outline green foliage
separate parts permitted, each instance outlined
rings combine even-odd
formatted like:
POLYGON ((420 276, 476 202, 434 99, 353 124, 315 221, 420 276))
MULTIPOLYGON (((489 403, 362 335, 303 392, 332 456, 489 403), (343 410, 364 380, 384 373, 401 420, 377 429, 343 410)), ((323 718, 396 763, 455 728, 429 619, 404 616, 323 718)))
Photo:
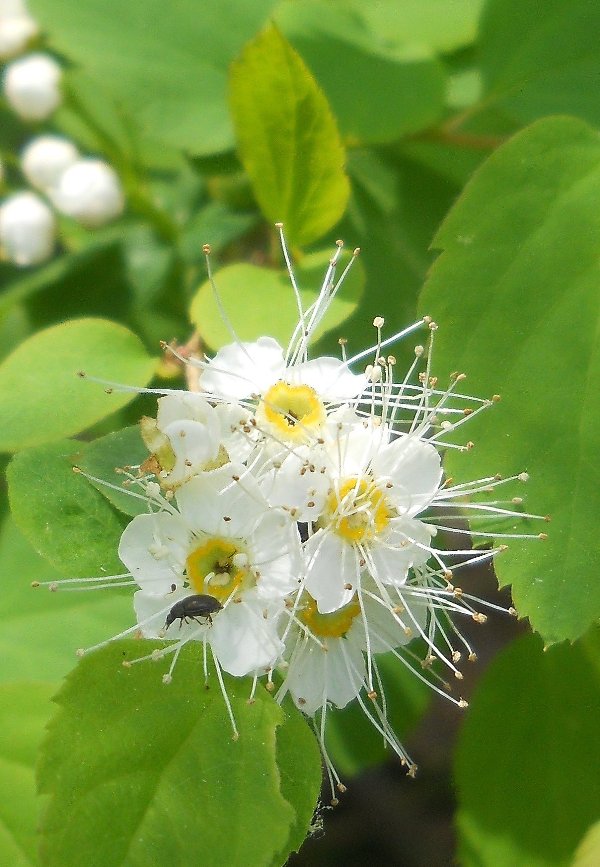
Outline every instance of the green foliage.
MULTIPOLYGON (((148 451, 142 442, 139 424, 107 434, 82 447, 72 458, 77 466, 86 473, 112 485, 123 488, 124 477, 122 473, 117 471, 125 467, 141 464, 148 456, 148 451)), ((139 496, 139 491, 133 485, 128 493, 127 486, 122 493, 97 481, 94 486, 118 509, 127 515, 134 515, 147 512, 147 502, 139 496)))
POLYGON ((2 733, 0 740, 0 862, 11 867, 32 867, 39 862, 36 856, 37 844, 36 835, 38 815, 38 804, 34 775, 37 751, 42 735, 53 687, 31 681, 0 685, 0 729, 2 733))
POLYGON ((233 141, 226 100, 226 75, 228 64, 267 17, 273 5, 272 0, 217 0, 202 3, 201 10, 195 0, 181 0, 175 9, 160 0, 130 0, 120 6, 118 15, 107 14, 104 0, 32 0, 31 8, 49 34, 51 44, 78 64, 124 107, 137 126, 137 134, 195 154, 208 154, 229 149, 233 141))
POLYGON ((530 636, 509 647, 493 664, 478 690, 464 724, 456 761, 456 776, 459 799, 458 823, 460 834, 461 863, 467 867, 478 865, 544 867, 570 864, 574 850, 589 825, 597 818, 600 799, 598 720, 600 712, 600 637, 597 628, 576 645, 553 648, 543 655, 540 640, 530 636))
POLYGON ((266 219, 272 223, 282 222, 291 245, 305 245, 319 238, 339 220, 347 204, 350 186, 344 172, 345 154, 337 130, 335 120, 324 96, 300 57, 272 25, 252 41, 231 68, 230 101, 241 160, 252 183, 257 200, 266 219))
POLYGON ((559 0, 547 0, 542 10, 536 0, 489 0, 482 18, 481 37, 482 69, 485 85, 487 102, 494 101, 519 121, 525 123, 551 113, 571 113, 597 125, 600 121, 600 105, 592 83, 600 74, 600 55, 596 38, 600 27, 600 6, 589 0, 573 0, 567 4, 559 0))
POLYGON ((70 671, 75 661, 75 652, 78 648, 94 645, 110 635, 120 632, 131 624, 132 610, 130 598, 120 595, 117 591, 71 592, 63 588, 51 594, 46 586, 32 589, 31 582, 47 582, 61 579, 63 575, 42 558, 26 540, 9 516, 3 523, 0 535, 0 613, 2 624, 0 635, 0 680, 7 683, 18 679, 54 683, 70 671))
POLYGON ((280 3, 275 21, 305 61, 323 89, 336 115, 342 134, 351 142, 383 142, 425 128, 439 119, 443 112, 445 78, 444 67, 426 45, 400 39, 391 42, 380 19, 371 31, 368 10, 364 10, 367 20, 351 6, 343 18, 337 5, 319 0, 300 3, 280 3), (340 69, 352 69, 352 82, 338 73, 340 69))
POLYGON ((433 243, 444 251, 435 264, 420 300, 421 311, 431 314, 441 325, 434 354, 437 373, 443 375, 459 368, 467 372, 472 393, 488 396, 500 392, 503 401, 468 427, 477 448, 467 456, 459 453, 448 454, 447 471, 461 478, 530 472, 526 510, 553 516, 549 527, 531 522, 530 532, 548 531, 548 542, 513 543, 496 563, 502 583, 511 583, 517 609, 549 643, 579 636, 600 616, 600 586, 590 565, 589 544, 595 533, 600 500, 593 467, 600 444, 596 394, 600 385, 597 343, 597 264, 600 251, 600 225, 597 204, 600 193, 600 144, 596 132, 577 120, 551 119, 536 123, 502 147, 479 170, 443 224, 433 243))
POLYGON ((254 704, 247 701, 249 684, 227 678, 227 687, 240 735, 233 741, 225 707, 213 670, 208 691, 203 687, 202 648, 187 646, 180 657, 172 684, 164 686, 158 666, 150 664, 124 669, 120 663, 140 655, 139 642, 118 642, 82 660, 56 698, 61 710, 52 722, 43 750, 39 774, 40 790, 51 797, 42 825, 42 857, 48 866, 82 862, 115 865, 163 865, 176 857, 181 865, 200 859, 204 865, 269 865, 278 854, 282 861, 301 842, 296 823, 306 832, 307 804, 315 805, 320 782, 319 753, 298 711, 280 709, 263 689, 258 690, 254 704), (173 839, 186 841, 174 850, 173 839))
POLYGON ((129 392, 114 392, 108 397, 101 386, 81 379, 77 374, 82 371, 109 380, 141 386, 148 382, 156 368, 156 360, 148 356, 138 338, 120 325, 102 320, 86 319, 65 323, 42 331, 20 345, 0 366, 0 411, 3 421, 0 437, 0 448, 5 451, 14 451, 47 442, 79 432, 130 402, 136 394, 129 392))
POLYGON ((123 524, 109 503, 79 474, 72 472, 79 444, 72 440, 63 440, 21 452, 13 458, 7 473, 11 511, 19 528, 35 550, 49 561, 58 570, 71 577, 84 577, 88 575, 116 574, 124 570, 116 554, 123 524))
MULTIPOLYGON (((215 275, 215 283, 224 308, 240 340, 254 340, 263 334, 269 334, 286 346, 298 320, 298 308, 287 271, 279 271, 246 264, 238 264, 225 267, 215 275)), ((192 302, 190 317, 205 342, 213 349, 232 341, 232 335, 220 315, 211 285, 207 280, 199 289, 192 302)), ((363 289, 365 276, 359 259, 353 263, 339 294, 333 302, 325 319, 315 331, 315 339, 342 323, 356 308, 363 289)), ((331 249, 305 256, 293 269, 305 310, 315 301, 331 256, 331 249)), ((338 278, 349 259, 343 256, 337 272, 338 278)))

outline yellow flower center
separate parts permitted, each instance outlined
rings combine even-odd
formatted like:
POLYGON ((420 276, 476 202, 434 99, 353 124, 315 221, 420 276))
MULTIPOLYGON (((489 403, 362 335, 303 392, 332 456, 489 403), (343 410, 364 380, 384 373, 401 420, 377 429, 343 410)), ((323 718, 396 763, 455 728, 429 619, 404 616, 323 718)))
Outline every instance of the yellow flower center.
POLYGON ((386 528, 394 514, 394 510, 387 501, 384 493, 369 476, 361 478, 347 478, 338 488, 329 494, 320 524, 330 526, 339 536, 352 543, 365 543, 370 541, 386 528))
POLYGON ((350 629, 354 620, 362 612, 356 594, 348 604, 333 612, 323 614, 318 611, 317 602, 306 593, 306 602, 298 613, 298 619, 308 627, 313 635, 321 637, 343 637, 350 629))
POLYGON ((314 389, 306 385, 292 385, 280 380, 265 392, 256 412, 256 420, 259 428, 266 429, 280 439, 296 443, 309 441, 311 434, 320 429, 326 419, 326 410, 314 389))
POLYGON ((197 593, 208 594, 223 602, 255 584, 255 578, 247 567, 247 556, 240 545, 230 540, 216 537, 212 537, 191 552, 186 561, 187 573, 190 584, 197 593))

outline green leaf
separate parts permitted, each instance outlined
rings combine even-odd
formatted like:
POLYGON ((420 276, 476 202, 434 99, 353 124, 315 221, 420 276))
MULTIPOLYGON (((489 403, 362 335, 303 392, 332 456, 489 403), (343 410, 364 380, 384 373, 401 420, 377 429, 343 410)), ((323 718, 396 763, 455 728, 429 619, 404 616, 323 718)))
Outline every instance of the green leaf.
POLYGON ((205 0, 200 10, 195 0, 179 0, 174 4, 166 4, 161 0, 129 0, 119 6, 119 15, 106 15, 106 0, 32 0, 31 10, 49 37, 52 47, 82 67, 92 77, 97 79, 108 93, 112 94, 138 126, 139 136, 161 141, 172 147, 200 155, 231 149, 233 140, 226 99, 226 74, 228 65, 244 44, 261 26, 272 8, 273 0, 205 0))
POLYGON ((46 582, 59 579, 63 576, 38 555, 17 528, 11 518, 6 518, 0 532, 0 617, 2 624, 0 635, 0 681, 23 679, 40 681, 57 682, 74 666, 76 648, 91 646, 122 631, 134 622, 131 600, 117 590, 90 592, 49 592, 47 587, 31 588, 31 581, 46 582))
POLYGON ((600 821, 598 821, 587 831, 576 851, 574 859, 572 863, 572 867, 596 867, 600 861, 600 821))
MULTIPOLYGON (((445 95, 445 68, 427 46, 414 40, 391 40, 385 35, 369 28, 370 22, 349 8, 344 16, 337 5, 321 0, 304 0, 300 4, 293 1, 279 5, 275 21, 306 63, 331 104, 342 134, 350 142, 386 142, 433 125, 442 115, 445 95)), ((403 14, 399 15, 396 7, 395 17, 402 20, 403 14)))
POLYGON ((230 101, 241 160, 250 178, 259 205, 268 222, 284 222, 287 239, 293 245, 306 245, 322 236, 341 218, 348 200, 349 184, 344 171, 345 154, 333 116, 325 97, 300 57, 274 27, 270 26, 247 46, 239 59, 232 65, 230 79, 230 101))
MULTIPOLYGON (((298 308, 287 271, 279 271, 246 264, 236 264, 222 268, 214 277, 224 307, 240 340, 254 340, 261 335, 269 334, 286 346, 298 321, 298 308)), ((207 280, 199 289, 191 304, 190 317, 205 342, 213 348, 232 342, 232 337, 219 312, 210 284, 207 280)), ((355 309, 363 289, 365 276, 360 261, 356 260, 344 281, 343 287, 332 303, 324 320, 315 330, 314 339, 344 322, 355 309)), ((296 280, 300 288, 304 311, 316 299, 332 254, 331 249, 304 256, 294 270, 296 280)), ((339 277, 349 258, 343 256, 337 272, 339 277)))
POLYGON ((137 337, 121 325, 98 319, 83 319, 57 325, 36 334, 19 346, 0 366, 0 415, 3 421, 0 436, 0 450, 14 451, 54 440, 79 432, 124 406, 135 397, 135 392, 117 392, 107 395, 101 385, 83 380, 77 375, 82 371, 107 380, 142 387, 150 380, 158 361, 149 356, 137 337))
POLYGON ((14 457, 8 468, 7 474, 11 510, 16 523, 35 550, 48 560, 57 570, 71 577, 117 574, 125 570, 116 555, 123 527, 121 521, 109 503, 80 475, 73 472, 73 457, 77 454, 80 444, 74 441, 64 440, 21 452, 14 457))
MULTIPOLYGON (((103 481, 122 488, 124 481, 123 474, 115 471, 128 466, 138 466, 150 455, 141 438, 139 424, 108 434, 82 446, 80 450, 73 455, 73 461, 81 470, 103 481)), ((131 516, 148 512, 147 502, 127 493, 127 487, 122 493, 100 483, 93 483, 97 490, 102 494, 120 511, 131 516)), ((129 489, 134 493, 140 494, 142 490, 134 485, 129 489)))
POLYGON ((600 5, 589 0, 572 0, 568 3, 558 0, 547 0, 541 9, 538 0, 491 0, 486 5, 481 25, 481 62, 485 85, 485 105, 495 102, 517 119, 526 123, 542 116, 554 113, 575 114, 594 124, 600 123, 600 103, 593 83, 600 75, 600 55, 597 37, 600 27, 600 5))
POLYGON ((483 0, 403 0, 400 15, 397 0, 379 0, 375 3, 365 3, 361 0, 349 0, 348 5, 380 38, 385 40, 392 48, 408 44, 420 44, 428 46, 437 52, 451 52, 469 45, 476 38, 478 19, 484 4, 483 0))
MULTIPOLYGON (((74 253, 63 255, 52 260, 47 264, 23 273, 22 269, 14 269, 14 278, 6 285, 5 279, 2 293, 0 295, 0 316, 4 315, 16 305, 57 286, 64 292, 70 281, 77 281, 80 303, 82 294, 81 282, 87 278, 90 270, 94 268, 96 276, 99 264, 106 256, 115 255, 117 248, 117 241, 122 232, 122 225, 117 228, 111 226, 104 230, 96 231, 91 242, 82 249, 74 253)), ((88 312, 91 299, 84 293, 85 302, 88 312)))
POLYGON ((285 845, 273 862, 274 867, 285 864, 288 853, 298 851, 305 839, 315 811, 322 781, 321 756, 317 742, 304 717, 296 709, 290 699, 283 703, 287 721, 276 730, 276 746, 282 796, 295 807, 296 816, 290 828, 290 833, 285 845))
POLYGON ((0 771, 0 863, 14 867, 31 867, 38 863, 36 833, 39 803, 36 793, 34 770, 37 750, 50 709, 50 700, 53 690, 53 686, 32 682, 22 682, 0 686, 0 771))
POLYGON ((597 630, 575 646, 560 646, 542 654, 540 641, 533 637, 522 638, 502 653, 490 667, 476 692, 462 730, 456 761, 456 778, 459 800, 460 863, 468 867, 552 867, 570 864, 573 851, 588 826, 597 819, 600 796, 600 741, 597 735, 600 712, 600 638, 597 630))
MULTIPOLYGON (((162 667, 151 663, 124 670, 121 661, 141 655, 140 642, 119 642, 83 659, 56 699, 60 707, 43 748, 39 774, 40 789, 51 797, 42 825, 44 863, 48 866, 92 862, 107 867, 138 864, 153 865, 202 863, 204 867, 267 865, 284 848, 297 814, 281 790, 290 791, 290 783, 280 781, 276 735, 279 726, 304 724, 296 712, 293 724, 263 688, 258 689, 255 703, 248 704, 250 681, 226 678, 227 689, 240 734, 238 741, 232 740, 230 723, 213 670, 208 691, 203 687, 202 646, 186 646, 179 657, 172 684, 165 686, 161 681, 162 667)), ((295 768, 286 767, 300 786, 304 775, 315 780, 315 750, 312 744, 299 765, 299 749, 293 748, 295 768)), ((291 744, 288 737, 279 758, 287 760, 291 744)), ((158 643, 142 642, 144 652, 158 643)))
MULTIPOLYGON (((596 133, 580 121, 559 118, 539 121, 504 145, 479 169, 446 220, 433 243, 444 250, 432 270, 421 299, 421 311, 431 314, 441 327, 435 338, 434 369, 440 375, 462 369, 469 375, 469 392, 488 397, 499 391, 503 401, 470 423, 467 431, 477 447, 467 455, 453 451, 447 456, 446 469, 458 481, 501 473, 508 476, 526 470, 530 475, 525 506, 528 511, 552 515, 551 525, 520 522, 515 532, 549 532, 549 541, 510 542, 510 548, 496 561, 501 582, 512 584, 514 601, 521 616, 526 616, 548 643, 581 635, 600 615, 600 586, 593 566, 600 505, 597 460, 600 449, 600 410, 596 396, 600 388, 600 354, 598 350, 598 260, 600 253, 600 141, 596 133)), ((508 497, 524 493, 511 487, 508 497)))

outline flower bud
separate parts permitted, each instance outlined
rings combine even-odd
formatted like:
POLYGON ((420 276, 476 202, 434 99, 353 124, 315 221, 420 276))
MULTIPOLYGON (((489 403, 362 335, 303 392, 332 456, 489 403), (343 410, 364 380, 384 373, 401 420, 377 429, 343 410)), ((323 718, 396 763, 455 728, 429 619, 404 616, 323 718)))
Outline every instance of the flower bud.
POLYGON ((4 76, 4 93, 8 102, 17 114, 25 120, 43 120, 53 112, 61 102, 61 95, 59 87, 61 75, 61 69, 57 62, 48 55, 32 54, 14 61, 7 66, 4 76))
POLYGON ((28 9, 24 0, 0 0, 0 18, 6 18, 19 16, 28 14, 28 9))
POLYGON ((79 160, 71 165, 62 175, 57 187, 52 196, 53 201, 58 210, 89 228, 101 226, 118 216, 124 208, 124 197, 118 176, 112 168, 102 160, 88 158, 79 160))
POLYGON ((29 42, 39 31, 38 25, 30 15, 21 13, 5 17, 1 15, 0 20, 0 59, 3 60, 11 58, 23 51, 29 42))
POLYGON ((44 261, 52 255, 55 241, 55 219, 51 210, 45 202, 35 194, 30 192, 21 192, 10 196, 0 207, 0 252, 3 258, 19 266, 33 265, 44 261))
POLYGON ((61 137, 52 135, 44 135, 35 138, 23 149, 21 156, 21 166, 23 173, 31 185, 45 192, 53 191, 57 187, 61 177, 65 170, 79 159, 79 153, 77 147, 70 141, 61 137))

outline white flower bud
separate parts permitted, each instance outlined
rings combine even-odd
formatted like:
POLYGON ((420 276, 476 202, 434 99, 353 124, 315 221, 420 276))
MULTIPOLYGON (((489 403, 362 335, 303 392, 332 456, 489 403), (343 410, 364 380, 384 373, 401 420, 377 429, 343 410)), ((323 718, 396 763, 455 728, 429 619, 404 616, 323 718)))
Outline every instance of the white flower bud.
POLYGON ((32 140, 24 149, 21 156, 21 167, 24 175, 32 185, 45 192, 50 192, 56 188, 64 171, 79 159, 79 153, 77 148, 72 142, 58 136, 50 135, 43 135, 32 140))
POLYGON ((49 206, 35 194, 30 192, 23 192, 12 195, 0 206, 0 252, 3 258, 19 266, 33 265, 44 261, 52 255, 55 241, 55 218, 49 206))
POLYGON ((0 0, 0 18, 5 18, 14 17, 22 15, 27 15, 29 11, 24 0, 0 0))
POLYGON ((55 205, 62 213, 75 219, 83 225, 90 228, 101 226, 118 216, 124 208, 124 197, 118 176, 108 164, 99 159, 80 159, 69 167, 62 175, 52 198, 55 205))
POLYGON ((48 55, 32 54, 14 61, 7 66, 4 76, 4 94, 9 104, 19 116, 26 120, 43 120, 53 112, 61 102, 61 95, 59 87, 61 76, 61 69, 57 62, 48 55))
POLYGON ((15 56, 24 50, 28 43, 39 31, 38 25, 31 16, 24 14, 19 14, 6 17, 0 17, 0 59, 4 60, 15 56))

